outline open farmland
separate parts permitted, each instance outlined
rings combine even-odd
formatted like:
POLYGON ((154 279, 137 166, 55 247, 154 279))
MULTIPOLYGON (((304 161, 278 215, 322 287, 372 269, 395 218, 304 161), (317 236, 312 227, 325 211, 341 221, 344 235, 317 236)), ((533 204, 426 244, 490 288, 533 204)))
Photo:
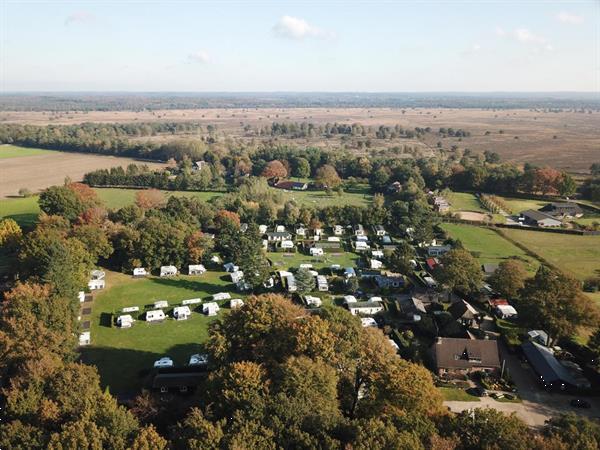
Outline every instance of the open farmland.
POLYGON ((294 200, 298 203, 308 206, 320 207, 346 205, 355 206, 367 206, 371 203, 373 196, 369 191, 369 187, 365 185, 355 189, 344 191, 341 195, 335 192, 330 194, 321 190, 315 191, 311 190, 301 191, 284 191, 286 200, 294 200))
POLYGON ((0 160, 5 159, 22 157, 29 156, 35 156, 48 154, 53 152, 50 150, 39 149, 33 148, 27 148, 11 145, 0 145, 0 160))
MULTIPOLYGON (((208 272, 201 276, 195 277, 182 276, 167 279, 155 277, 134 280, 131 276, 113 272, 107 272, 107 289, 96 294, 90 318, 92 345, 83 349, 83 356, 85 363, 97 365, 103 386, 107 386, 114 392, 135 391, 140 388, 154 361, 164 356, 169 356, 179 365, 185 365, 192 354, 201 352, 203 344, 208 337, 208 325, 216 319, 195 311, 189 320, 177 321, 170 318, 161 323, 147 323, 142 320, 135 322, 131 329, 121 329, 110 326, 110 314, 117 313, 124 307, 139 306, 142 312, 144 306, 158 300, 166 300, 172 305, 190 298, 200 298, 204 301, 211 295, 222 291, 231 293, 234 298, 243 297, 235 293, 233 286, 224 272, 208 272)), ((223 309, 218 315, 226 314, 227 309, 223 309)), ((170 308, 164 311, 170 314, 170 308)))
MULTIPOLYGON (((585 173, 592 162, 596 162, 600 139, 600 113, 546 112, 523 109, 496 109, 418 108, 284 108, 231 109, 214 109, 134 111, 48 112, 8 111, 0 112, 0 118, 3 122, 41 125, 56 124, 74 124, 86 122, 120 122, 193 121, 217 127, 218 132, 243 139, 257 139, 254 135, 248 136, 243 128, 246 124, 255 127, 262 127, 272 122, 357 123, 374 127, 381 125, 399 125, 407 129, 418 127, 431 127, 434 132, 441 127, 467 130, 472 136, 461 139, 452 137, 441 138, 435 133, 428 134, 423 141, 412 139, 399 139, 390 144, 415 146, 432 152, 439 140, 446 149, 454 145, 476 152, 489 150, 499 153, 503 159, 523 163, 528 161, 540 165, 549 165, 566 170, 585 173)), ((339 140, 318 137, 292 140, 299 145, 339 146, 339 140)), ((373 145, 385 145, 382 141, 373 145)))
POLYGON ((596 274, 600 271, 600 236, 583 236, 567 234, 549 233, 515 229, 503 229, 502 234, 526 247, 553 265, 579 279, 583 280, 596 274))
MULTIPOLYGON (((39 154, 31 154, 31 149, 24 149, 25 156, 11 157, 0 160, 0 198, 18 195, 19 188, 26 188, 33 192, 37 192, 50 186, 63 183, 64 179, 68 177, 75 181, 81 180, 84 174, 98 169, 115 167, 120 166, 125 167, 131 163, 141 163, 135 159, 90 154, 59 152, 55 151, 43 151, 39 154)), ((163 164, 143 162, 150 166, 159 167, 163 164)), ((13 154, 17 150, 10 150, 13 154)))

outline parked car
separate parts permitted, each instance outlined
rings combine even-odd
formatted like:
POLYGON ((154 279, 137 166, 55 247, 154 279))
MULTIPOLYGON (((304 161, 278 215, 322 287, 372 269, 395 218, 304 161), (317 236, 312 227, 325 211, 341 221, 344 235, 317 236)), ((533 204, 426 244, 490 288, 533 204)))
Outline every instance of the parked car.
POLYGON ((484 388, 480 387, 475 387, 467 389, 467 393, 479 397, 484 397, 488 395, 487 391, 484 388))
POLYGON ((590 403, 584 400, 580 399, 572 399, 570 403, 572 407, 581 408, 586 408, 586 409, 591 407, 590 403))
POLYGON ((173 367, 174 363, 172 359, 168 357, 162 357, 162 358, 154 362, 154 368, 171 367, 173 367))

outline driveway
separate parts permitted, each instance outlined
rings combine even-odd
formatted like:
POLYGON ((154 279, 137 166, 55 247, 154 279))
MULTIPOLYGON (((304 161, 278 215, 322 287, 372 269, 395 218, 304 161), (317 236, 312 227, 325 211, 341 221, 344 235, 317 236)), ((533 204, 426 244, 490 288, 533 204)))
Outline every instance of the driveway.
POLYGON ((561 413, 572 412, 589 417, 600 417, 600 405, 597 398, 578 396, 559 393, 548 392, 540 388, 535 375, 528 364, 522 363, 517 356, 509 353, 501 343, 501 350, 506 364, 505 368, 515 383, 522 403, 500 402, 488 397, 482 397, 479 402, 471 402, 449 401, 443 403, 454 412, 460 412, 472 408, 481 408, 490 407, 508 413, 514 412, 527 424, 534 427, 543 426, 546 420, 561 413), (574 408, 570 406, 570 401, 575 398, 583 398, 593 406, 589 409, 574 408))

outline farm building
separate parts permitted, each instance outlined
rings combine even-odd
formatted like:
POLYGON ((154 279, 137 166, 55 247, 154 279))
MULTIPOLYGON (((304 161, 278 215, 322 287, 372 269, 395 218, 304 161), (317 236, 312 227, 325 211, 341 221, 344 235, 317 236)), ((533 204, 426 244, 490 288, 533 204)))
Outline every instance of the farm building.
POLYGON ((195 265, 189 265, 188 268, 188 274, 191 275, 201 275, 206 272, 206 268, 201 264, 197 264, 195 265))
POLYGON ((144 277, 148 275, 148 273, 146 269, 144 268, 134 268, 133 271, 133 276, 136 277, 144 277))
POLYGON ((132 316, 128 314, 126 315, 122 315, 117 318, 116 323, 118 327, 123 328, 130 328, 133 324, 134 320, 132 316))
POLYGON ((382 303, 376 302, 367 301, 365 302, 357 302, 351 303, 347 305, 349 310, 352 315, 362 315, 360 314, 370 315, 375 314, 384 310, 382 303))
POLYGON ((180 320, 187 320, 191 315, 191 311, 189 307, 190 306, 178 306, 180 307, 175 307, 173 310, 173 318, 179 321, 180 320))
POLYGON ((561 221, 556 219, 552 216, 548 214, 539 211, 533 210, 528 210, 521 212, 519 220, 523 222, 528 225, 538 227, 559 227, 563 224, 561 221))
POLYGON ((176 276, 178 273, 178 269, 174 266, 171 265, 167 266, 161 266, 160 271, 160 275, 161 277, 165 277, 176 276))
POLYGON ((571 218, 579 217, 583 216, 583 211, 580 206, 573 202, 552 202, 539 209, 539 211, 558 219, 571 218))
POLYGON ((431 347, 431 351, 437 374, 441 376, 447 374, 460 374, 462 375, 478 371, 491 372, 497 372, 500 368, 500 358, 498 344, 496 340, 478 340, 470 339, 438 337, 436 343, 431 347))
POLYGON ((230 302, 230 308, 232 309, 236 309, 241 308, 244 304, 243 300, 239 298, 235 298, 237 299, 231 299, 230 302))
POLYGON ((146 321, 149 322, 154 322, 163 321, 166 317, 163 311, 159 309, 160 310, 154 310, 146 312, 146 321))
POLYGON ((213 302, 208 302, 203 305, 203 313, 209 316, 216 316, 220 309, 217 303, 213 302))
POLYGON ((218 301, 227 300, 231 299, 231 295, 228 293, 224 292, 220 292, 213 295, 213 300, 218 301))

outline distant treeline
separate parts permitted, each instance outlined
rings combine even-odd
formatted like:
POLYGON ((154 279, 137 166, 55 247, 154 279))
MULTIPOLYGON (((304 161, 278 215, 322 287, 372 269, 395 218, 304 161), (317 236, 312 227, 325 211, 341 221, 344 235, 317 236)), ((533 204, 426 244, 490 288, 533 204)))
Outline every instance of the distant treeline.
POLYGON ((73 93, 55 93, 7 94, 0 96, 0 111, 134 111, 168 109, 245 108, 357 107, 416 108, 484 108, 500 109, 521 108, 534 108, 557 111, 567 109, 581 111, 600 109, 600 98, 592 93, 512 93, 490 94, 435 93, 291 93, 204 93, 200 94, 180 93, 130 93, 114 94, 92 93, 85 94, 73 93))

